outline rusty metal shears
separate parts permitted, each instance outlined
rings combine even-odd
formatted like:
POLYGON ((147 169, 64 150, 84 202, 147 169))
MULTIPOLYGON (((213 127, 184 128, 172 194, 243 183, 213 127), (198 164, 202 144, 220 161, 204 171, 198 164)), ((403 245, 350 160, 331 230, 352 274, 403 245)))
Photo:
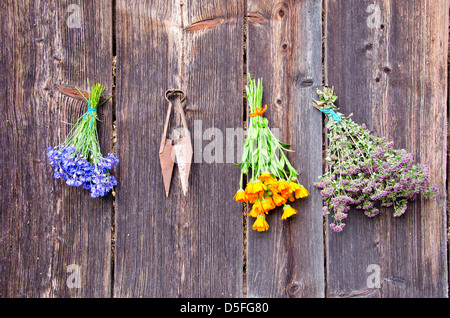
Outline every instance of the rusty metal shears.
POLYGON ((191 139, 191 135, 188 128, 187 122, 183 108, 183 104, 185 101, 185 95, 183 91, 178 89, 168 89, 165 94, 165 98, 168 102, 168 107, 164 125, 164 131, 162 136, 159 154, 166 196, 168 198, 175 159, 178 166, 183 193, 186 196, 188 189, 188 183, 193 153, 193 149, 191 139), (180 132, 175 145, 173 145, 173 140, 167 137, 167 133, 172 107, 172 102, 168 97, 175 94, 181 95, 178 109, 179 115, 180 113, 183 128, 180 132))

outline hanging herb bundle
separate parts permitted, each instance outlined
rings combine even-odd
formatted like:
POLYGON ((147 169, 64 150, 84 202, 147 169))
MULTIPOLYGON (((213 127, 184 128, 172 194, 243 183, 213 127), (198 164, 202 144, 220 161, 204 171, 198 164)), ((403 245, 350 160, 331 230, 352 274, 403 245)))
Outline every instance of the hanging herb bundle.
POLYGON ((91 197, 94 198, 106 195, 117 183, 115 177, 110 174, 110 170, 120 161, 111 153, 104 157, 101 153, 97 130, 97 108, 109 100, 109 98, 100 103, 100 99, 104 89, 100 84, 96 84, 92 89, 89 89, 89 100, 77 89, 80 95, 84 97, 88 104, 88 111, 76 122, 63 143, 55 147, 50 147, 46 150, 50 165, 54 168, 54 178, 65 180, 66 184, 70 186, 81 186, 85 189, 90 190, 91 197))
POLYGON ((415 163, 412 154, 403 149, 393 149, 393 141, 389 142, 384 138, 375 137, 367 128, 365 124, 359 125, 351 119, 352 115, 345 117, 340 113, 334 103, 338 99, 332 89, 324 87, 323 91, 318 90, 319 101, 315 101, 314 106, 328 116, 327 127, 328 146, 326 152, 327 170, 314 185, 320 189, 324 204, 323 211, 324 217, 332 213, 333 221, 329 227, 336 232, 342 231, 345 225, 343 221, 347 216, 351 206, 364 211, 365 216, 373 217, 379 214, 381 207, 392 207, 394 211, 393 216, 398 217, 404 214, 407 208, 408 201, 414 201, 421 193, 426 198, 435 198, 439 192, 438 187, 428 185, 429 172, 426 165, 415 163))
POLYGON ((290 163, 284 151, 292 151, 286 148, 288 145, 279 141, 270 130, 268 119, 262 116, 268 107, 262 108, 262 98, 263 92, 262 79, 253 82, 249 74, 249 83, 246 87, 246 95, 250 109, 250 118, 247 137, 244 146, 242 159, 240 163, 241 169, 240 187, 234 198, 238 202, 247 202, 253 205, 249 215, 257 219, 252 226, 252 230, 266 231, 269 227, 265 217, 269 211, 283 205, 283 221, 299 212, 286 203, 309 195, 308 191, 298 183, 298 173, 290 163), (248 175, 249 181, 244 190, 243 179, 243 174, 248 175))

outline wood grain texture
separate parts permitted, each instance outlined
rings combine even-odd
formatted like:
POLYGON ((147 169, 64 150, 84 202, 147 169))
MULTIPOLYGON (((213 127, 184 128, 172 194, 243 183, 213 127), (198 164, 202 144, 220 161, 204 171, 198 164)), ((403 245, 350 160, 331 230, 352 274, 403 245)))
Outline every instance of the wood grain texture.
POLYGON ((394 141, 394 148, 403 148, 414 154, 415 160, 429 166, 430 180, 442 190, 437 200, 419 200, 410 205, 406 213, 401 218, 394 218, 390 209, 382 209, 380 215, 373 219, 368 219, 359 211, 350 212, 345 230, 339 234, 327 230, 327 297, 448 297, 448 274, 446 248, 446 137, 447 73, 446 62, 448 46, 448 0, 414 1, 346 1, 326 0, 326 80, 328 85, 335 87, 339 106, 344 114, 353 113, 355 122, 364 123, 375 133, 394 141), (367 280, 372 272, 365 272, 370 263, 380 266, 381 288, 368 288, 367 280))
POLYGON ((278 208, 267 217, 270 227, 267 232, 259 233, 251 229, 253 219, 248 219, 247 297, 324 297, 324 271, 323 226, 321 211, 322 201, 320 195, 314 191, 313 184, 322 171, 322 118, 310 105, 316 89, 321 86, 321 1, 274 1, 248 0, 248 49, 247 53, 248 71, 254 78, 263 78, 264 91, 263 104, 268 104, 268 111, 264 114, 269 120, 271 127, 278 129, 280 140, 290 144, 295 153, 288 153, 290 161, 300 174, 300 182, 312 193, 309 197, 297 200, 292 206, 300 212, 287 222, 281 220, 282 209, 278 208))
MULTIPOLYGON (((371 220, 358 211, 349 214, 344 232, 323 231, 322 200, 313 183, 322 172, 322 116, 310 103, 322 81, 322 0, 188 0, 165 1, 151 0, 81 1, 77 0, 0 1, 0 186, 0 297, 337 297, 448 297, 448 268, 446 200, 447 128, 449 0, 325 0, 325 77, 328 84, 334 86, 342 112, 353 113, 355 122, 364 122, 378 135, 393 140, 396 148, 404 148, 430 167, 431 181, 442 189, 437 201, 417 200, 401 218, 393 218, 389 208, 371 220), (268 215, 269 231, 262 234, 251 229, 253 219, 247 219, 246 242, 243 235, 242 205, 231 200, 239 185, 239 142, 243 140, 243 71, 264 79, 264 103, 268 105, 267 117, 280 138, 296 152, 287 155, 301 174, 300 181, 311 195, 292 204, 301 213, 282 222, 280 209, 268 215), (92 200, 86 190, 70 187, 55 179, 46 157, 46 148, 62 142, 70 128, 61 121, 74 122, 86 111, 86 103, 72 90, 58 89, 76 86, 87 92, 86 79, 103 84, 110 95, 114 81, 111 65, 115 42, 117 47, 116 91, 118 164, 114 171, 119 183, 113 210, 113 196, 92 200), (195 148, 188 197, 183 196, 177 165, 174 169, 169 199, 165 195, 158 154, 167 104, 163 94, 170 88, 182 88, 186 94, 185 112, 195 148), (377 264, 381 271, 381 289, 368 287, 368 265, 377 264), (68 288, 70 264, 80 265, 81 288, 68 288), (80 25, 69 25, 79 10, 80 25)), ((99 135, 103 154, 112 150, 113 102, 109 101, 99 109, 99 135)), ((169 130, 170 134, 182 124, 176 112, 179 101, 175 100, 169 130)))
MULTIPOLYGON (((2 38, 0 52, 0 105, 3 116, 0 122, 1 141, 0 168, 0 216, 0 297, 109 297, 110 291, 111 197, 93 201, 87 191, 65 185, 59 180, 53 180, 53 172, 47 161, 46 150, 48 146, 55 146, 61 142, 70 128, 61 121, 74 122, 86 111, 86 104, 64 96, 54 87, 60 84, 75 85, 87 91, 86 78, 100 82, 111 92, 111 24, 103 22, 111 20, 111 8, 108 1, 80 3, 81 28, 72 29, 67 27, 66 20, 71 13, 66 10, 73 1, 3 1, 0 10, 0 33, 2 38), (70 274, 66 270, 69 264, 80 265, 81 288, 68 289, 66 281, 70 274)), ((111 106, 108 102, 99 111, 100 123, 99 131, 103 152, 110 152, 111 118, 111 106)))
MULTIPOLYGON (((121 182, 117 188, 114 293, 115 297, 242 297, 242 206, 231 201, 239 182, 239 170, 231 163, 226 163, 218 153, 225 155, 225 128, 242 127, 242 67, 243 1, 211 1, 166 2, 158 1, 117 1, 117 87, 117 106, 118 152, 121 162, 117 172, 121 182), (158 153, 167 105, 164 94, 168 88, 183 89, 187 95, 185 110, 194 145, 194 163, 192 163, 188 196, 183 197, 177 164, 174 169, 169 198, 165 194, 158 153), (217 147, 208 146, 216 140, 217 147)), ((169 137, 174 129, 182 125, 176 111, 178 102, 175 98, 169 131, 169 137)))

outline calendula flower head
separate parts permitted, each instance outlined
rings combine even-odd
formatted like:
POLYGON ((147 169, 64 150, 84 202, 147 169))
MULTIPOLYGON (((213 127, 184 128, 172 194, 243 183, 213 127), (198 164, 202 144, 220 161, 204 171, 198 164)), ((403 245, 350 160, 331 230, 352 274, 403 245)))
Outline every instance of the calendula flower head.
POLYGON ((247 195, 246 195, 244 190, 243 189, 239 189, 235 195, 233 199, 235 199, 237 203, 238 202, 247 202, 248 200, 247 195))
POLYGON ((257 216, 257 218, 252 227, 253 230, 256 230, 260 232, 269 230, 269 226, 263 214, 261 214, 257 216))
POLYGON ((286 203, 287 201, 287 199, 286 199, 278 193, 276 192, 275 192, 272 197, 273 201, 276 205, 276 206, 280 206, 286 203))
POLYGON ((271 174, 265 173, 266 174, 262 174, 258 179, 266 185, 271 185, 277 183, 277 179, 272 176, 271 174))
POLYGON ((278 189, 280 192, 281 193, 287 193, 291 194, 293 191, 289 183, 285 180, 282 180, 278 181, 278 189))
POLYGON ((306 197, 310 194, 309 193, 303 186, 298 184, 298 183, 291 181, 289 184, 291 188, 294 192, 295 194, 295 198, 298 199, 306 197))
POLYGON ((293 215, 297 214, 299 212, 293 208, 289 205, 284 205, 283 210, 283 212, 282 219, 285 220, 293 215))
MULTIPOLYGON (((246 86, 246 96, 250 110, 248 133, 244 146, 241 164, 241 173, 240 188, 243 189, 243 175, 246 174, 250 181, 246 185, 244 193, 248 203, 254 204, 248 215, 258 218, 252 228, 259 231, 264 231, 269 228, 265 216, 268 212, 296 199, 307 197, 308 193, 304 187, 296 183, 298 179, 298 173, 291 164, 285 152, 292 151, 287 149, 288 145, 279 141, 270 130, 269 125, 269 121, 263 117, 268 107, 262 108, 262 78, 257 81, 253 81, 249 74, 249 85, 246 86)), ((243 194, 236 194, 236 200, 243 200, 243 194)), ((293 207, 282 215, 288 214, 293 215, 293 207)))
POLYGON ((309 196, 309 193, 307 189, 303 186, 301 186, 301 189, 297 191, 295 191, 295 195, 296 199, 298 199, 303 198, 309 196))
POLYGON ((249 213, 249 216, 253 217, 254 218, 255 218, 263 212, 264 211, 261 211, 257 204, 254 204, 252 207, 252 208, 249 213))
POLYGON ((269 211, 275 208, 276 206, 276 205, 271 197, 265 197, 261 202, 262 207, 263 211, 267 213, 269 211))
POLYGON ((245 190, 245 194, 248 195, 253 195, 258 194, 263 192, 268 189, 267 188, 260 180, 257 180, 253 182, 250 182, 247 186, 245 190))
POLYGON ((259 198, 259 195, 257 194, 249 194, 245 193, 246 196, 248 201, 247 202, 252 204, 256 202, 254 201, 259 198))

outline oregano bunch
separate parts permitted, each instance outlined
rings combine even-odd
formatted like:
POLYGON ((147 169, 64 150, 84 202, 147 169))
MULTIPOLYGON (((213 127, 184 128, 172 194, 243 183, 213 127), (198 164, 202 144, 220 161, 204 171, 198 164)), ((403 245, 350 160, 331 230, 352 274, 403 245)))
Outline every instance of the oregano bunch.
POLYGON ((324 216, 331 215, 333 219, 329 227, 336 232, 342 231, 345 225, 343 221, 347 218, 351 205, 363 211, 366 216, 373 217, 379 214, 381 207, 391 207, 393 211, 393 217, 398 217, 404 214, 407 209, 408 202, 416 199, 419 195, 423 194, 425 198, 435 198, 439 192, 437 186, 428 186, 429 171, 426 165, 414 162, 413 155, 404 149, 395 149, 393 142, 376 136, 368 130, 365 124, 359 125, 351 119, 352 115, 344 117, 335 104, 337 97, 332 89, 324 86, 323 91, 318 90, 319 101, 315 101, 314 106, 328 116, 326 127, 327 131, 328 145, 326 151, 326 171, 314 185, 320 189, 324 204, 323 209, 324 216))

